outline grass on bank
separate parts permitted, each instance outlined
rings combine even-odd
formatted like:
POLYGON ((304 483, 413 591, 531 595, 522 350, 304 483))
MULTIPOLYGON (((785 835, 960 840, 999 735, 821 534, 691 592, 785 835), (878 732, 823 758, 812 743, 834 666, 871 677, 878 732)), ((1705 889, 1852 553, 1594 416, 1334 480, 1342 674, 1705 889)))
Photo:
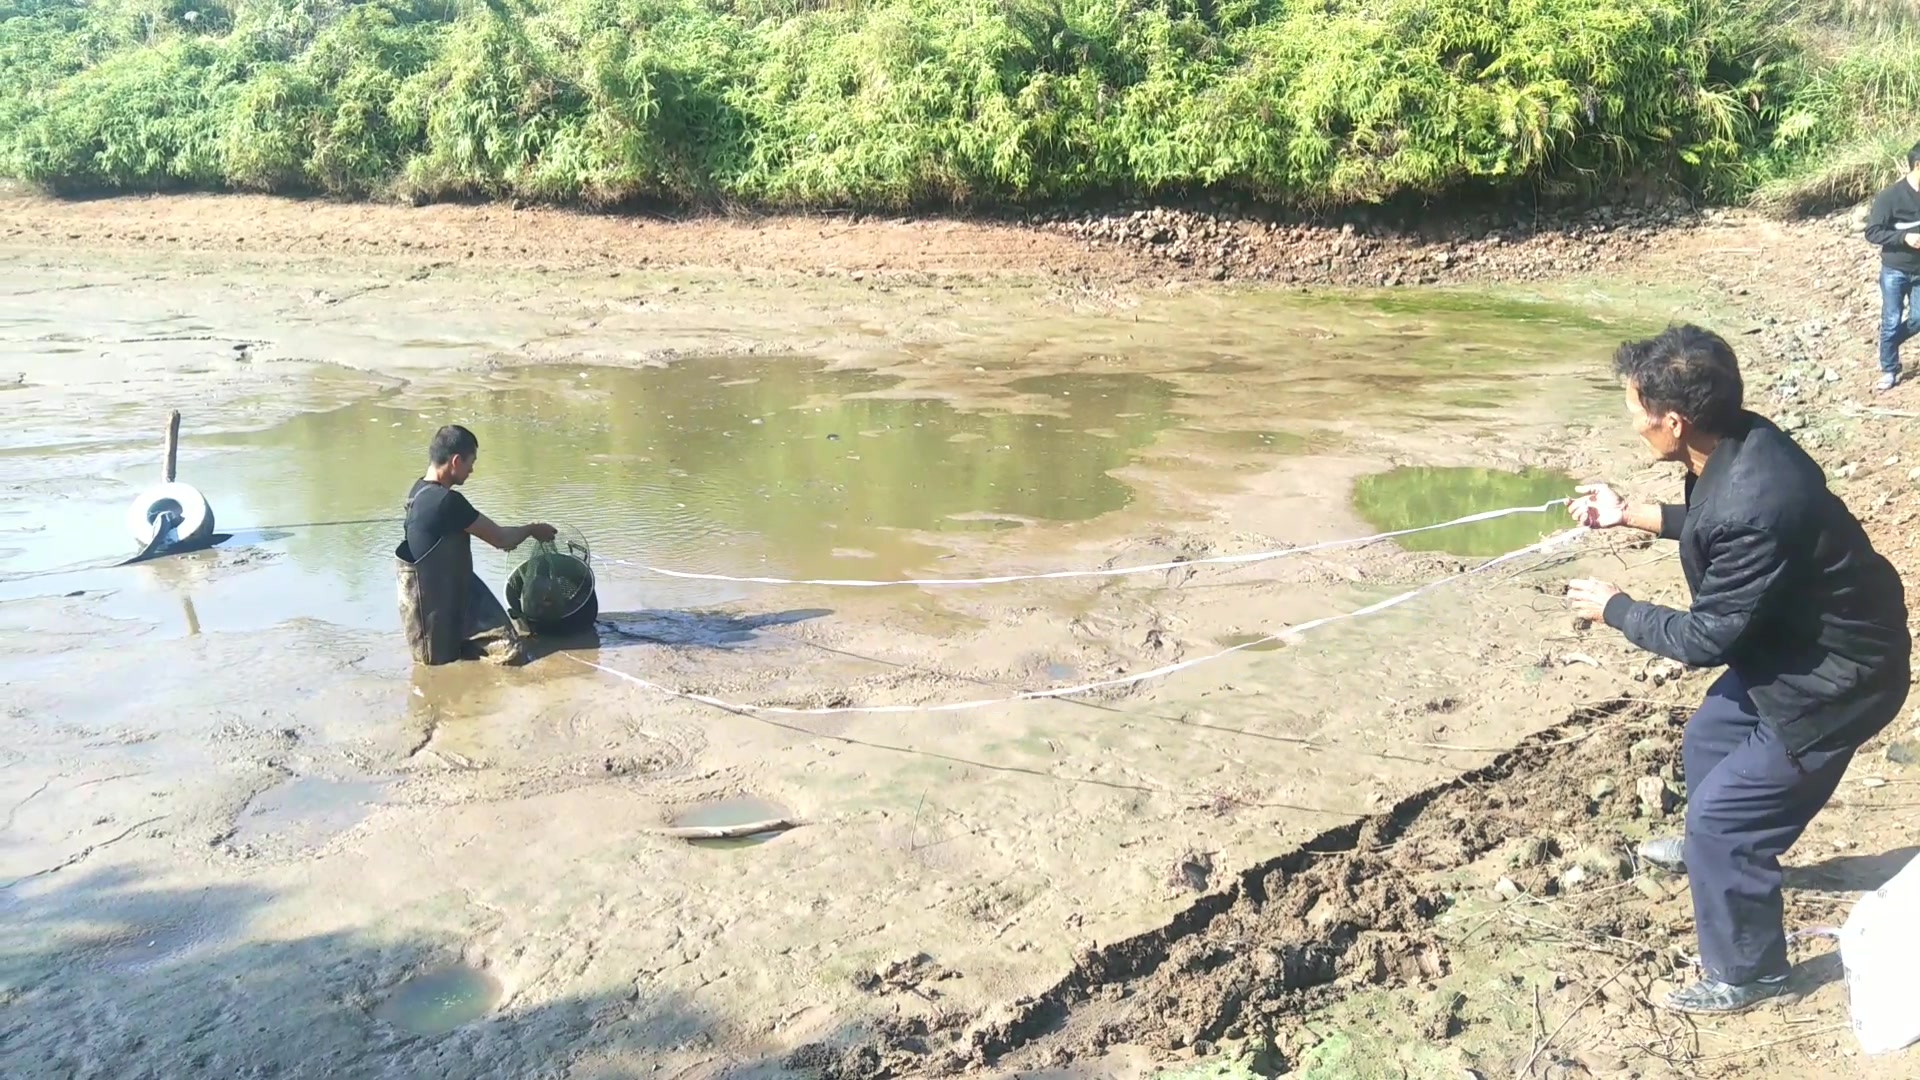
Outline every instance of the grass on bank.
POLYGON ((1869 184, 1875 158, 1915 134, 1920 41, 1909 22, 1847 29, 1851 0, 1829 0, 1818 10, 1724 0, 371 0, 0 0, 0 173, 62 192, 198 188, 412 199, 520 197, 603 207, 645 201, 786 208, 1034 205, 1080 199, 1210 192, 1306 207, 1503 191, 1575 195, 1654 175, 1718 200, 1758 193, 1784 207, 1869 184))

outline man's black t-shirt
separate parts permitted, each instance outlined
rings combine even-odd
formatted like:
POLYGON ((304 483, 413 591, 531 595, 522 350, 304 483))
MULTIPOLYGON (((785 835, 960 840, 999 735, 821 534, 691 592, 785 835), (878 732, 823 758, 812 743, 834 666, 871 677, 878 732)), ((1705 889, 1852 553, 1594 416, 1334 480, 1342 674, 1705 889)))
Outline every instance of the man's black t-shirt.
POLYGON ((415 561, 427 554, 442 538, 462 533, 478 519, 480 513, 461 493, 450 487, 422 479, 416 481, 409 492, 405 524, 406 542, 415 561))

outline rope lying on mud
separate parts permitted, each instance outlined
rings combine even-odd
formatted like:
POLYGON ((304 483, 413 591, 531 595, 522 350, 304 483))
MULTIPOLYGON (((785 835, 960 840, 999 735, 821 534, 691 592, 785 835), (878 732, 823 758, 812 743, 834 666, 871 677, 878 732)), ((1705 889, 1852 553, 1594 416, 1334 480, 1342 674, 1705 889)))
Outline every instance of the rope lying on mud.
POLYGON ((1450 584, 1528 556, 1548 552, 1589 531, 1584 528, 1574 528, 1496 557, 1474 567, 1443 577, 1354 611, 1320 618, 1212 653, 1133 674, 1071 686, 1025 691, 1006 697, 924 705, 892 705, 797 707, 744 704, 671 687, 568 653, 559 654, 579 664, 613 676, 641 688, 737 713, 807 716, 854 714, 894 714, 960 712, 1033 700, 1068 697, 1138 683, 1190 669, 1266 643, 1285 642, 1329 625, 1378 613, 1450 584))
POLYGON ((782 586, 818 586, 862 588, 908 586, 979 586, 1032 581, 1108 577, 1157 572, 1202 565, 1242 565, 1328 550, 1365 546, 1388 540, 1521 514, 1544 513, 1569 504, 1563 497, 1537 506, 1511 507, 1482 512, 1444 522, 1347 539, 1333 540, 1297 547, 1224 556, 1201 557, 1125 567, 962 578, 921 578, 890 580, 850 579, 792 579, 680 571, 614 558, 603 561, 640 570, 645 573, 677 579, 782 586))

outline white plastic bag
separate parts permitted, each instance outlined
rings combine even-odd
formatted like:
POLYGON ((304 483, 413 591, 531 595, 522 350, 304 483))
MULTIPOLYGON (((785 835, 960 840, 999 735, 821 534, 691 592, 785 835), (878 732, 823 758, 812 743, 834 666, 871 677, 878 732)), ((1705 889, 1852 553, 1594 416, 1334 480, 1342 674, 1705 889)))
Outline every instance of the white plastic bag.
POLYGON ((1920 858, 1914 859, 1880 889, 1863 894, 1838 932, 1826 927, 1805 931, 1795 937, 1826 936, 1838 939, 1851 1006, 1851 1026, 1863 1051, 1871 1055, 1893 1053, 1920 1040, 1920 858))

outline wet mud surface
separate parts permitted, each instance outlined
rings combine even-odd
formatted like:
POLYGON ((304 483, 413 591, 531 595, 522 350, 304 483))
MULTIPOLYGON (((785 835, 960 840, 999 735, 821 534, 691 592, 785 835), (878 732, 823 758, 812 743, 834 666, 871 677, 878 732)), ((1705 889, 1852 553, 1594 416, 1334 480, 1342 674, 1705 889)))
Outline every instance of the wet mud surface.
MULTIPOLYGON (((1625 652, 1570 627, 1555 587, 1578 572, 1677 593, 1661 552, 1602 540, 1288 643, 1100 695, 943 714, 744 715, 650 693, 571 661, 568 655, 730 701, 800 707, 939 704, 1145 670, 1378 600, 1537 537, 1557 520, 1449 543, 1338 550, 1244 566, 966 590, 786 588, 648 576, 643 565, 740 576, 941 576, 1115 566, 1308 544, 1538 496, 1550 481, 1607 477, 1664 494, 1673 477, 1641 469, 1602 366, 1611 342, 1674 311, 1669 292, 1501 296, 1497 304, 1223 290, 1068 294, 985 275, 976 283, 769 282, 726 271, 541 272, 530 264, 419 270, 409 262, 247 261, 230 251, 105 257, 78 243, 0 250, 0 369, 14 370, 0 484, 0 806, 0 1061, 8 1075, 683 1076, 1025 1070, 1195 1059, 1265 1036, 1295 1065, 1312 1053, 1293 1021, 1372 993, 1440 983, 1470 963, 1442 932, 1465 875, 1572 802, 1625 732, 1667 724, 1625 652), (388 551, 425 435, 449 412, 474 422, 484 448, 470 494, 501 521, 546 516, 590 538, 603 611, 594 637, 515 669, 410 670, 396 627, 388 551), (122 569, 124 504, 155 476, 167 408, 187 415, 181 476, 205 490, 234 540, 213 550, 122 569), (749 797, 798 821, 769 842, 689 843, 670 826, 749 797)), ((1608 811, 1568 821, 1567 851, 1600 842, 1608 811)), ((482 561, 497 588, 517 559, 482 561)))

